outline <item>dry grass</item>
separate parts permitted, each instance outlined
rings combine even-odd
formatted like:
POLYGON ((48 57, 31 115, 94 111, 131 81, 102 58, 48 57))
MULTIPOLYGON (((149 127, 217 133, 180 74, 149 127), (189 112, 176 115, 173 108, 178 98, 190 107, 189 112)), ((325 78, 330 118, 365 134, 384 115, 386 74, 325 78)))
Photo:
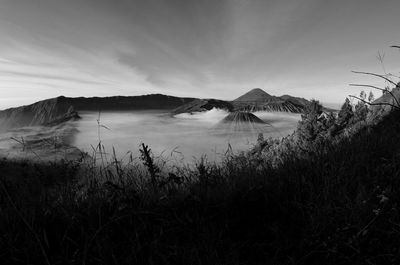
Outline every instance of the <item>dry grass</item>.
POLYGON ((294 153, 290 144, 281 150, 279 167, 264 158, 249 154, 234 155, 228 152, 222 164, 209 163, 204 156, 191 166, 170 166, 166 161, 155 159, 148 147, 142 145, 142 157, 119 159, 114 155, 106 155, 101 144, 95 148, 90 160, 37 164, 4 160, 0 162, 1 187, 0 198, 0 264, 300 264, 394 264, 399 262, 400 230, 399 204, 400 200, 400 142, 398 137, 400 113, 395 112, 373 127, 365 127, 350 138, 344 137, 338 143, 326 142, 313 149, 306 156, 294 153))

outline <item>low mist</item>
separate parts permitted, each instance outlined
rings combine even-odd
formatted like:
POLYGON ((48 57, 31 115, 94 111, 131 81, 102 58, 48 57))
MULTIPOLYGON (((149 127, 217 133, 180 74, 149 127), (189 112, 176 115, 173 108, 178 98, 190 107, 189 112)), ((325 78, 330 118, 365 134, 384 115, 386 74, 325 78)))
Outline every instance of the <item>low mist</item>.
POLYGON ((265 138, 270 137, 281 137, 290 134, 295 128, 300 118, 300 114, 257 112, 256 115, 267 123, 255 130, 253 126, 249 126, 243 130, 236 131, 219 128, 220 121, 229 114, 223 110, 213 109, 207 112, 195 113, 186 113, 173 116, 162 111, 110 112, 99 113, 89 112, 81 114, 82 119, 75 124, 78 132, 72 145, 90 153, 100 141, 110 155, 114 146, 117 157, 122 158, 128 156, 132 153, 133 157, 137 157, 140 143, 145 143, 151 148, 155 156, 161 155, 166 159, 181 162, 191 162, 196 158, 206 155, 208 160, 217 162, 230 147, 234 152, 244 151, 254 146, 259 132, 263 133, 265 138))

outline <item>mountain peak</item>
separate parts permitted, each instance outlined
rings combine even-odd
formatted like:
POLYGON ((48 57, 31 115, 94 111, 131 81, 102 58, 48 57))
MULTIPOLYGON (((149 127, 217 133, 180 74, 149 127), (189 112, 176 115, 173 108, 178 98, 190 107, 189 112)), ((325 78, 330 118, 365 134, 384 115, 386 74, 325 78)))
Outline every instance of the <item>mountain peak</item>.
POLYGON ((260 93, 269 94, 263 90, 264 89, 258 88, 254 88, 247 93, 260 93))
POLYGON ((251 102, 262 102, 267 101, 274 97, 269 94, 263 90, 259 88, 255 88, 236 99, 233 101, 240 102, 244 102, 242 101, 251 102))

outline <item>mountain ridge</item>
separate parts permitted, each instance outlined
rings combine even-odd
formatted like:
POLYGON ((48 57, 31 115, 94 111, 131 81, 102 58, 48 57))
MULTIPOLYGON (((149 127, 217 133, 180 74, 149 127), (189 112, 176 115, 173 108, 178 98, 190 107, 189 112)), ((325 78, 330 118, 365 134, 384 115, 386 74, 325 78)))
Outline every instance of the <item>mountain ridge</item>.
POLYGON ((286 95, 280 96, 280 97, 271 95, 260 88, 254 88, 236 99, 231 101, 204 99, 199 99, 196 106, 193 102, 184 105, 174 110, 173 114, 197 112, 200 112, 214 108, 221 108, 230 111, 244 111, 253 112, 260 111, 281 112, 302 113, 310 101, 303 98, 286 95), (203 108, 206 104, 207 108, 203 108))
POLYGON ((277 96, 271 95, 263 90, 259 88, 255 88, 232 101, 235 110, 240 111, 249 111, 254 112, 258 111, 285 112, 299 113, 303 112, 305 108, 309 103, 309 101, 303 98, 295 97, 289 95, 277 96))
POLYGON ((43 125, 52 125, 70 120, 79 118, 79 111, 100 111, 143 110, 158 109, 171 110, 192 101, 197 98, 183 98, 158 94, 148 94, 150 95, 132 96, 96 97, 91 97, 87 98, 83 97, 72 98, 61 96, 36 102, 32 104, 13 108, 10 108, 0 111, 0 130, 6 130, 10 128, 43 125))
POLYGON ((270 94, 259 88, 255 88, 232 101, 213 99, 203 99, 187 97, 178 97, 160 94, 152 94, 136 96, 87 97, 69 97, 61 96, 54 98, 44 100, 28 105, 7 109, 0 111, 0 130, 4 130, 10 128, 43 125, 52 125, 71 120, 79 119, 79 111, 117 111, 140 110, 168 110, 173 114, 199 112, 210 110, 213 108, 225 109, 229 112, 242 111, 253 112, 260 111, 281 112, 302 113, 309 101, 303 98, 286 95, 278 97, 270 94))

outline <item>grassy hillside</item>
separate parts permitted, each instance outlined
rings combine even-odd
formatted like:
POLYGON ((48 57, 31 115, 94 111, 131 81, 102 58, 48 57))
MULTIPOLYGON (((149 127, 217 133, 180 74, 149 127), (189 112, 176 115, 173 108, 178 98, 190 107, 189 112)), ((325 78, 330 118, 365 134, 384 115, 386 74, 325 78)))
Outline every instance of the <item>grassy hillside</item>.
MULTIPOLYGON (((0 264, 395 264, 400 262, 400 170, 399 111, 394 111, 376 123, 358 127, 350 133, 343 130, 333 138, 328 123, 316 123, 319 129, 324 124, 324 129, 319 131, 306 122, 311 116, 304 115, 297 134, 281 141, 260 140, 258 147, 251 152, 238 155, 227 154, 223 164, 209 164, 203 157, 194 166, 165 168, 153 159, 150 149, 142 145, 142 163, 131 162, 124 164, 117 160, 104 160, 99 169, 86 161, 58 162, 43 165, 3 160, 0 164, 0 264), (308 132, 318 132, 315 136, 308 132)), ((348 118, 339 115, 336 126, 348 118)))

